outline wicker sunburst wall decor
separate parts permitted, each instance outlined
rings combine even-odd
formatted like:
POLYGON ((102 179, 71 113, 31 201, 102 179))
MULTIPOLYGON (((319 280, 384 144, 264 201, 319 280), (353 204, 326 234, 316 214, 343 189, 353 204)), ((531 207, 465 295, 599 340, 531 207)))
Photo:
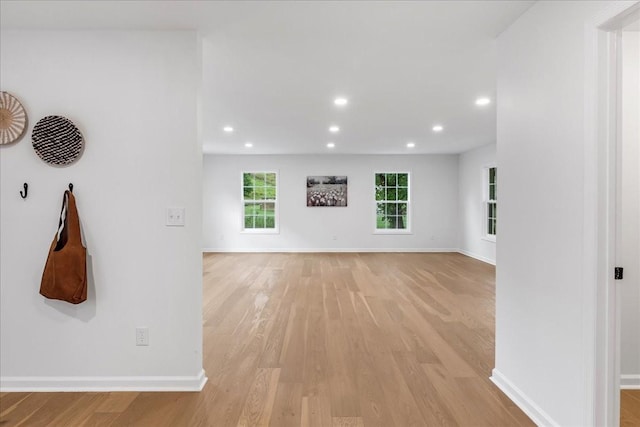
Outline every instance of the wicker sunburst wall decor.
POLYGON ((27 122, 27 115, 21 103, 13 96, 7 92, 2 91, 0 94, 0 145, 10 144, 19 140, 24 135, 27 122))

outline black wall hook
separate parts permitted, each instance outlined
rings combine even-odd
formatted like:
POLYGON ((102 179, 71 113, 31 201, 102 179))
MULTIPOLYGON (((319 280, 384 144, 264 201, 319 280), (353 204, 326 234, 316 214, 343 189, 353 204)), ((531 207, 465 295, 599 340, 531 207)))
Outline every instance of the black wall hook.
POLYGON ((28 194, 28 183, 24 183, 23 185, 24 189, 23 191, 20 191, 20 194, 23 199, 26 199, 28 194))
POLYGON ((73 183, 69 183, 69 191, 72 192, 73 192, 73 187, 74 189, 73 183))

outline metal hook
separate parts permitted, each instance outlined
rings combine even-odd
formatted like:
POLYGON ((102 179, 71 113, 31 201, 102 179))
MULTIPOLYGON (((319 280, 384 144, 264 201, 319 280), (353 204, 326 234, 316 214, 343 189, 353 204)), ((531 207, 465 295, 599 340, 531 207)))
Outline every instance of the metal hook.
POLYGON ((72 192, 73 192, 73 187, 74 187, 72 183, 69 183, 69 191, 72 192))
POLYGON ((23 191, 20 191, 20 194, 23 199, 25 199, 27 198, 28 190, 28 184, 26 183, 23 184, 24 190, 24 194, 23 191))

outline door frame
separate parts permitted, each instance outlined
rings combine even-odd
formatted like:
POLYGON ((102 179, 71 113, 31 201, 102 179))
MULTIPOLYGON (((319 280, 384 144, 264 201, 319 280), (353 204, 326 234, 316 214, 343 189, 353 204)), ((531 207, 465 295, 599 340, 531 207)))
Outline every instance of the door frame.
POLYGON ((620 354, 618 297, 614 280, 617 237, 616 225, 618 212, 616 208, 619 169, 617 165, 621 135, 621 102, 620 89, 621 71, 620 30, 640 13, 640 2, 614 2, 585 25, 585 82, 584 221, 584 249, 583 256, 585 292, 583 299, 584 326, 583 337, 587 351, 585 355, 585 418, 589 425, 608 426, 618 426, 620 415, 620 354))

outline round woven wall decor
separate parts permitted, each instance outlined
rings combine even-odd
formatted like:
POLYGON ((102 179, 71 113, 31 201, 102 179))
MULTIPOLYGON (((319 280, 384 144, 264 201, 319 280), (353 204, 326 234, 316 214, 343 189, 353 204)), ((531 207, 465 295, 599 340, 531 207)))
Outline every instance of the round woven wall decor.
POLYGON ((26 128, 27 118, 26 112, 21 104, 17 99, 7 92, 0 92, 0 145, 10 144, 19 140, 24 134, 26 128))
POLYGON ((72 164, 79 157, 83 149, 84 141, 81 133, 71 120, 61 116, 47 116, 38 121, 34 127, 32 134, 32 140, 33 148, 41 159, 47 163, 60 166, 72 164))

